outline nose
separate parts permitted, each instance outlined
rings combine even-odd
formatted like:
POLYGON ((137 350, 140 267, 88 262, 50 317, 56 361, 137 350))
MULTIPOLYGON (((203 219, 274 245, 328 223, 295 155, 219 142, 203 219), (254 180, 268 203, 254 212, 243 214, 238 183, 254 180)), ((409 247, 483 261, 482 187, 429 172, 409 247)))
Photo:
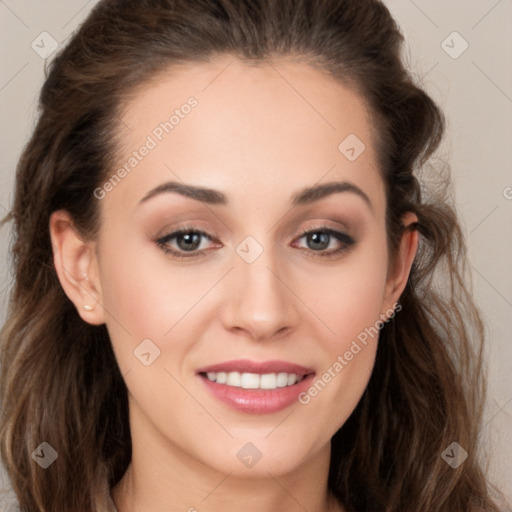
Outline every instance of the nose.
POLYGON ((230 275, 226 291, 226 300, 221 316, 222 323, 227 330, 241 334, 258 341, 271 339, 291 331, 296 327, 299 316, 297 308, 297 299, 293 292, 293 285, 290 281, 290 275, 284 268, 284 264, 278 265, 277 258, 270 249, 265 248, 262 254, 253 262, 249 263, 235 253, 234 258, 234 268, 230 275))

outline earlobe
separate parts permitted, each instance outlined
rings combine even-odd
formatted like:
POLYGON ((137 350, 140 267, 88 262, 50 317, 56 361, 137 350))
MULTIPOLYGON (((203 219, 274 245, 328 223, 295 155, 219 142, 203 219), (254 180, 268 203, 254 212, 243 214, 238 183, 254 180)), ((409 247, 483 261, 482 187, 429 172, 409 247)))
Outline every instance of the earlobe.
POLYGON ((388 277, 386 287, 385 304, 388 308, 397 303, 407 283, 414 259, 416 255, 418 246, 418 233, 416 226, 418 219, 416 215, 411 212, 407 212, 402 219, 402 223, 404 227, 392 273, 388 277))
POLYGON ((52 245, 54 264, 61 285, 68 298, 72 301, 83 320, 94 325, 99 325, 105 323, 101 299, 101 290, 95 252, 93 243, 82 239, 74 226, 72 219, 68 212, 64 210, 59 210, 52 213, 49 224, 49 228, 52 245))

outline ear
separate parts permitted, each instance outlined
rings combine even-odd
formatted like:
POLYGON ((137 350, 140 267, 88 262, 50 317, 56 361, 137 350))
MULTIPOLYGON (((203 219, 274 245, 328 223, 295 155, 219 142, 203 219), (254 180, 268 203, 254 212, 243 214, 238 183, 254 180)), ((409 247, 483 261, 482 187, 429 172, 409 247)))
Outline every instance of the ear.
POLYGON ((101 306, 101 291, 97 261, 94 244, 83 240, 78 233, 68 212, 64 210, 59 210, 52 213, 50 217, 49 228, 52 245, 54 264, 61 286, 68 297, 74 304, 79 314, 84 321, 94 325, 105 324, 103 308, 101 306))
POLYGON ((417 216, 411 212, 407 212, 402 218, 403 229, 401 238, 396 256, 396 259, 389 272, 386 283, 383 305, 384 311, 394 310, 394 306, 398 301, 407 283, 412 265, 418 248, 418 232, 415 225, 418 221, 417 216))

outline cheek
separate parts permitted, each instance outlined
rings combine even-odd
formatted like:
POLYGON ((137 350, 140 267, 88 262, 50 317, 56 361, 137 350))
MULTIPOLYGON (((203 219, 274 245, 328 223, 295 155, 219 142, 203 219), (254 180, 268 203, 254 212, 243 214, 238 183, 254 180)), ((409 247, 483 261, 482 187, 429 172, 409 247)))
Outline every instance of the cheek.
POLYGON ((161 279, 159 283, 145 262, 146 255, 141 253, 141 248, 130 242, 130 238, 123 238, 112 231, 101 240, 99 265, 100 271, 102 300, 105 311, 105 319, 116 356, 123 373, 129 370, 136 362, 133 351, 144 339, 149 339, 160 345, 158 340, 169 327, 165 309, 166 304, 175 302, 176 297, 170 295, 164 300, 158 300, 160 287, 164 284, 161 279))
POLYGON ((318 336, 324 356, 322 371, 316 376, 316 380, 303 397, 301 401, 318 419, 323 425, 328 425, 333 433, 339 428, 353 411, 366 387, 372 371, 379 339, 380 325, 387 271, 386 242, 384 237, 376 235, 350 257, 345 259, 328 277, 317 275, 315 291, 308 296, 315 306, 314 314, 321 320, 324 327, 318 331, 318 336))
POLYGON ((109 313, 113 316, 113 320, 125 324, 145 336, 160 336, 169 329, 174 318, 185 306, 188 295, 193 296, 200 292, 201 284, 198 280, 190 279, 185 283, 179 268, 175 266, 176 271, 170 270, 168 262, 152 241, 146 239, 140 234, 131 233, 127 227, 114 227, 100 239, 100 265, 103 302, 109 313))
POLYGON ((103 306, 106 312, 106 322, 119 365, 123 371, 139 367, 140 363, 134 358, 134 350, 145 340, 150 339, 161 351, 161 357, 157 360, 158 365, 169 364, 169 359, 176 362, 181 360, 192 339, 196 339, 205 321, 204 310, 209 301, 204 300, 212 287, 222 276, 226 269, 215 269, 211 266, 180 265, 171 262, 148 242, 122 237, 123 256, 116 249, 122 241, 113 235, 102 241, 100 267, 103 306))
POLYGON ((312 313, 325 324, 323 340, 328 340, 328 352, 333 353, 342 348, 367 328, 375 325, 382 311, 387 272, 386 238, 377 233, 365 239, 365 243, 342 259, 328 270, 324 268, 305 274, 309 277, 296 281, 303 283, 297 291, 311 307, 312 313))

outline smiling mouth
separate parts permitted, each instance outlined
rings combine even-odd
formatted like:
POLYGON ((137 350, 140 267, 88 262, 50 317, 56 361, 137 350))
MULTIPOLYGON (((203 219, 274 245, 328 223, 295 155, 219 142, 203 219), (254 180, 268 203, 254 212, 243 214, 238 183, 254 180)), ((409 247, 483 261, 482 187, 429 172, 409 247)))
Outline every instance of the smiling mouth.
POLYGON ((275 373, 267 373, 263 374, 233 371, 231 372, 201 372, 200 375, 212 382, 232 387, 246 389, 252 389, 271 390, 293 386, 306 378, 309 374, 299 375, 292 373, 283 372, 275 373))
POLYGON ((296 403, 300 394, 310 385, 316 374, 314 368, 282 360, 257 361, 244 359, 238 359, 215 364, 200 368, 196 371, 196 375, 201 379, 209 393, 218 400, 233 409, 248 414, 262 414, 278 412, 296 403))

